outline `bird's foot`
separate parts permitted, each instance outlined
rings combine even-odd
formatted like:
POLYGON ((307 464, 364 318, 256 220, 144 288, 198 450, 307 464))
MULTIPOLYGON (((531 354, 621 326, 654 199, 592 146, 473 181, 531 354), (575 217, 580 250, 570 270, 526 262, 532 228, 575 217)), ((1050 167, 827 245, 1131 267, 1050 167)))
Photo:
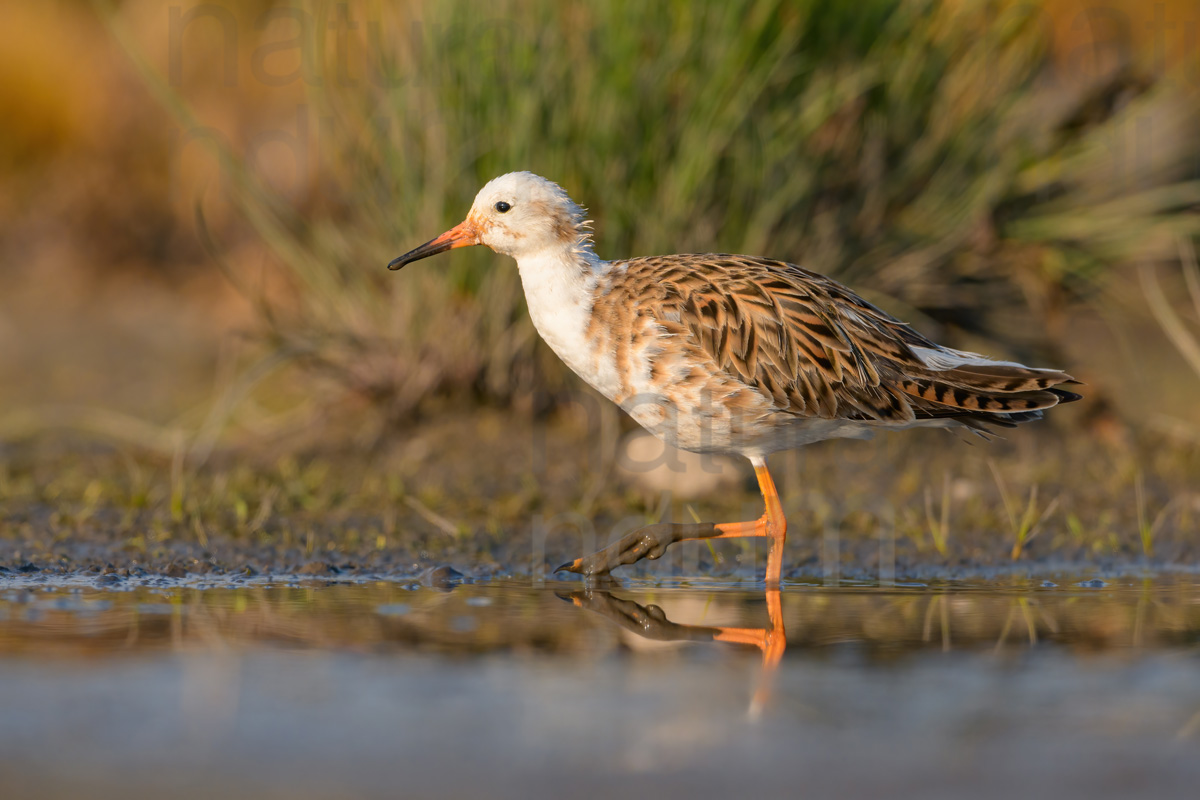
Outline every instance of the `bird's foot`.
POLYGON ((687 539, 713 538, 722 535, 721 530, 711 523, 686 524, 678 523, 658 523, 631 532, 613 544, 588 556, 576 559, 557 568, 555 572, 567 571, 589 577, 606 576, 616 567, 633 564, 645 558, 656 559, 662 556, 670 544, 687 539))
POLYGON ((711 642, 726 629, 673 623, 660 607, 652 604, 642 605, 630 600, 619 598, 606 591, 597 591, 587 589, 558 595, 578 607, 599 614, 628 631, 646 639, 661 641, 690 641, 711 642))

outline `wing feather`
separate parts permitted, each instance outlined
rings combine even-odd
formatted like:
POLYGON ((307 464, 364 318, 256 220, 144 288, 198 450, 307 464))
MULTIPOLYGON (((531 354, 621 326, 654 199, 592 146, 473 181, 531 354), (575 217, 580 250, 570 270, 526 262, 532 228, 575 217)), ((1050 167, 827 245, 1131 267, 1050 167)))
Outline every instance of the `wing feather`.
POLYGON ((919 419, 957 418, 977 430, 984 421, 1004 426, 1039 416, 1042 410, 1079 397, 1054 386, 1074 381, 1064 372, 989 360, 982 356, 944 348, 831 279, 789 263, 748 256, 713 254, 655 257, 613 262, 628 277, 645 288, 637 303, 651 306, 653 316, 677 319, 688 337, 719 369, 760 392, 781 411, 799 416, 904 422, 919 419))

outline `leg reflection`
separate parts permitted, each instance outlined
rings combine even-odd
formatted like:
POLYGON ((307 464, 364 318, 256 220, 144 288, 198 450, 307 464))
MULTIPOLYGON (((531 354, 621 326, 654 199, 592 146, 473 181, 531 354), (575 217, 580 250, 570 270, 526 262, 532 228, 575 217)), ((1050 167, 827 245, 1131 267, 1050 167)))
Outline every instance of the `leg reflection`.
POLYGON ((758 716, 769 701, 773 677, 786 648, 786 634, 782 618, 780 590, 771 588, 766 591, 766 602, 770 626, 766 628, 753 628, 680 624, 670 621, 662 609, 655 605, 643 605, 617 597, 606 591, 587 589, 561 595, 577 606, 598 614, 624 629, 644 638, 659 641, 723 642, 755 646, 762 652, 763 658, 760 678, 749 708, 751 716, 758 716))

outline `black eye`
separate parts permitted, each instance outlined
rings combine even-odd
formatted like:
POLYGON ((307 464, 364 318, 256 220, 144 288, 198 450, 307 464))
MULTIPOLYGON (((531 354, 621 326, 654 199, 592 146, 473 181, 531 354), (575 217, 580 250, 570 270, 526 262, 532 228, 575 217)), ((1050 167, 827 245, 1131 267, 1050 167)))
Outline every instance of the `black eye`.
POLYGON ((507 202, 503 201, 500 201, 494 204, 494 209, 500 213, 506 213, 511 209, 511 205, 507 202))

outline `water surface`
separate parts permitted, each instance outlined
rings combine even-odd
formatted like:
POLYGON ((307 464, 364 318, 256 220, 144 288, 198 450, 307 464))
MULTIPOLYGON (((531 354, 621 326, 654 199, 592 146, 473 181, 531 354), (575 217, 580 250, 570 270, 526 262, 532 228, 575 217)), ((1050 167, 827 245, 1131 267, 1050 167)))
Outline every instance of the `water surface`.
POLYGON ((670 586, 629 584, 590 590, 577 583, 493 582, 435 587, 413 581, 341 584, 290 578, 202 589, 162 580, 121 591, 11 579, 0 585, 0 765, 7 797, 213 797, 601 796, 619 793, 706 796, 754 793, 859 796, 1169 796, 1192 797, 1200 777, 1200 588, 1195 579, 1125 579, 1053 578, 927 585, 791 585, 777 595, 758 588, 699 583, 670 586))

